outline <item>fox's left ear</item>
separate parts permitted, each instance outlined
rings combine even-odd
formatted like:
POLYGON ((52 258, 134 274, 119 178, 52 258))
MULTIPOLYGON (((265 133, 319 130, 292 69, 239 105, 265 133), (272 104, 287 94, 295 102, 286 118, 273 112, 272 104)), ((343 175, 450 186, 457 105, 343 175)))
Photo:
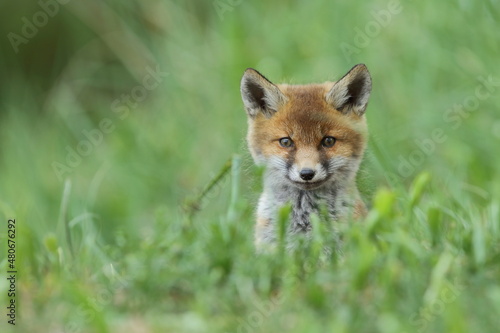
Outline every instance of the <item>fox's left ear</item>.
POLYGON ((353 112, 359 116, 362 116, 365 112, 370 94, 372 82, 371 77, 367 68, 364 64, 358 64, 351 69, 350 71, 334 84, 330 91, 326 95, 326 100, 336 109, 346 114, 353 112))

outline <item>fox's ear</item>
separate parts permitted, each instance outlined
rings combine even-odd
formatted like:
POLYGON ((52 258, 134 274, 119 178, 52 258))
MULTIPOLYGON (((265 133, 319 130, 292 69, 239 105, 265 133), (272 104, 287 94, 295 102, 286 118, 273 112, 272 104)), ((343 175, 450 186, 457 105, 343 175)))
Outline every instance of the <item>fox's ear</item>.
POLYGON ((251 68, 248 68, 243 75, 240 88, 243 102, 247 113, 252 118, 256 116, 261 111, 267 118, 271 117, 286 101, 285 95, 281 92, 277 86, 272 83, 257 71, 251 68))
POLYGON ((365 112, 370 94, 371 90, 371 77, 366 66, 363 64, 358 64, 351 69, 350 71, 334 84, 330 91, 326 95, 326 100, 336 109, 346 114, 353 112, 359 116, 362 116, 365 112))

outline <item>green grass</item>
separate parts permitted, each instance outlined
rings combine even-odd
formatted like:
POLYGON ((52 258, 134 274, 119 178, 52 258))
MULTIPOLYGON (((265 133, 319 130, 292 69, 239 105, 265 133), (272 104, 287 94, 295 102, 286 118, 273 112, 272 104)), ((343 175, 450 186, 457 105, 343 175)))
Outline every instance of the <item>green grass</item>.
MULTIPOLYGON (((498 146, 500 142, 500 73, 498 69, 498 35, 500 11, 496 2, 463 0, 455 2, 401 1, 401 12, 393 14, 368 38, 367 47, 356 43, 358 31, 377 28, 373 11, 388 10, 390 2, 258 1, 218 1, 218 10, 211 1, 88 1, 85 5, 69 2, 15 54, 6 37, 1 44, 0 135, 0 295, 1 332, 496 332, 500 323, 500 182, 498 146), (319 232, 296 252, 255 255, 253 244, 254 210, 261 187, 261 170, 254 166, 245 147, 246 118, 239 95, 239 81, 246 67, 255 67, 274 82, 306 83, 337 79, 356 63, 366 63, 373 77, 373 90, 367 113, 371 141, 357 181, 371 211, 364 223, 336 222, 340 240, 319 232), (7 325, 7 219, 17 219, 17 327, 7 325), (58 177, 53 163, 67 164, 68 147, 74 150, 87 139, 84 131, 97 130, 106 118, 109 124, 96 144, 87 147, 89 153, 58 177), (138 93, 150 67, 168 73, 137 105, 127 106, 121 95, 138 93), (332 242, 342 243, 331 258, 322 257, 321 247, 332 242), (350 58, 341 49, 342 42, 358 48, 350 58), (482 89, 482 79, 494 82, 482 89)), ((30 19, 40 8, 36 5, 4 4, 0 8, 10 13, 0 24, 2 35, 21 32, 23 15, 30 19)))

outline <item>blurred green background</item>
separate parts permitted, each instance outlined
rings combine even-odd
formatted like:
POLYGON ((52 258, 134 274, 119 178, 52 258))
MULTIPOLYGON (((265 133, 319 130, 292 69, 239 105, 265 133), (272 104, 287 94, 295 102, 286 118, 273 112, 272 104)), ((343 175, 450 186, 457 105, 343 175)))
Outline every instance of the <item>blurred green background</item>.
MULTIPOLYGON (((322 332, 326 329, 374 332, 425 331, 449 331, 494 330, 500 308, 500 290, 497 286, 499 257, 500 140, 499 1, 475 1, 266 1, 224 0, 76 1, 0 2, 3 17, 0 23, 0 192, 1 244, 6 243, 7 218, 17 219, 19 325, 29 332, 233 332, 258 331, 322 332), (261 181, 245 147, 246 118, 239 95, 239 80, 246 67, 256 68, 274 82, 305 83, 338 79, 356 63, 366 63, 373 77, 373 90, 367 113, 371 141, 358 182, 369 204, 377 190, 385 187, 391 212, 384 215, 384 203, 377 206, 394 234, 385 238, 388 246, 373 245, 370 230, 346 231, 354 245, 344 261, 314 270, 308 277, 279 284, 284 269, 293 271, 302 264, 283 257, 278 265, 273 258, 255 259, 252 246, 253 212, 261 181), (452 280, 457 276, 470 283, 458 300, 421 318, 411 316, 432 303, 432 294, 439 295, 439 279, 452 280), (195 198, 235 153, 242 161, 203 200, 202 209, 189 217, 182 208, 187 198, 195 198), (246 294, 255 294, 265 303, 277 295, 287 295, 272 317, 251 319, 256 307, 246 294), (425 169, 432 178, 422 201, 414 178, 425 169), (411 260, 394 244, 414 243, 411 260), (352 267, 349 254, 364 264, 352 267), (361 283, 355 274, 368 275, 361 283)), ((2 274, 0 286, 2 305, 7 303, 7 284, 2 274)), ((6 271, 6 247, 1 246, 2 271, 6 271)))

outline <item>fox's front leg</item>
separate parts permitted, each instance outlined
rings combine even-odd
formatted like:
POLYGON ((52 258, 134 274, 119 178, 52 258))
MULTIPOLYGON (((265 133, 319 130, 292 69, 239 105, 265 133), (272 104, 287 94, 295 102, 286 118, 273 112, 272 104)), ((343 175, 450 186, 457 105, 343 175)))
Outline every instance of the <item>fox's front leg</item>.
POLYGON ((263 217, 258 216, 256 221, 255 228, 255 245, 258 250, 262 250, 262 249, 267 247, 272 246, 272 241, 271 239, 273 235, 273 227, 271 224, 271 220, 263 217))

